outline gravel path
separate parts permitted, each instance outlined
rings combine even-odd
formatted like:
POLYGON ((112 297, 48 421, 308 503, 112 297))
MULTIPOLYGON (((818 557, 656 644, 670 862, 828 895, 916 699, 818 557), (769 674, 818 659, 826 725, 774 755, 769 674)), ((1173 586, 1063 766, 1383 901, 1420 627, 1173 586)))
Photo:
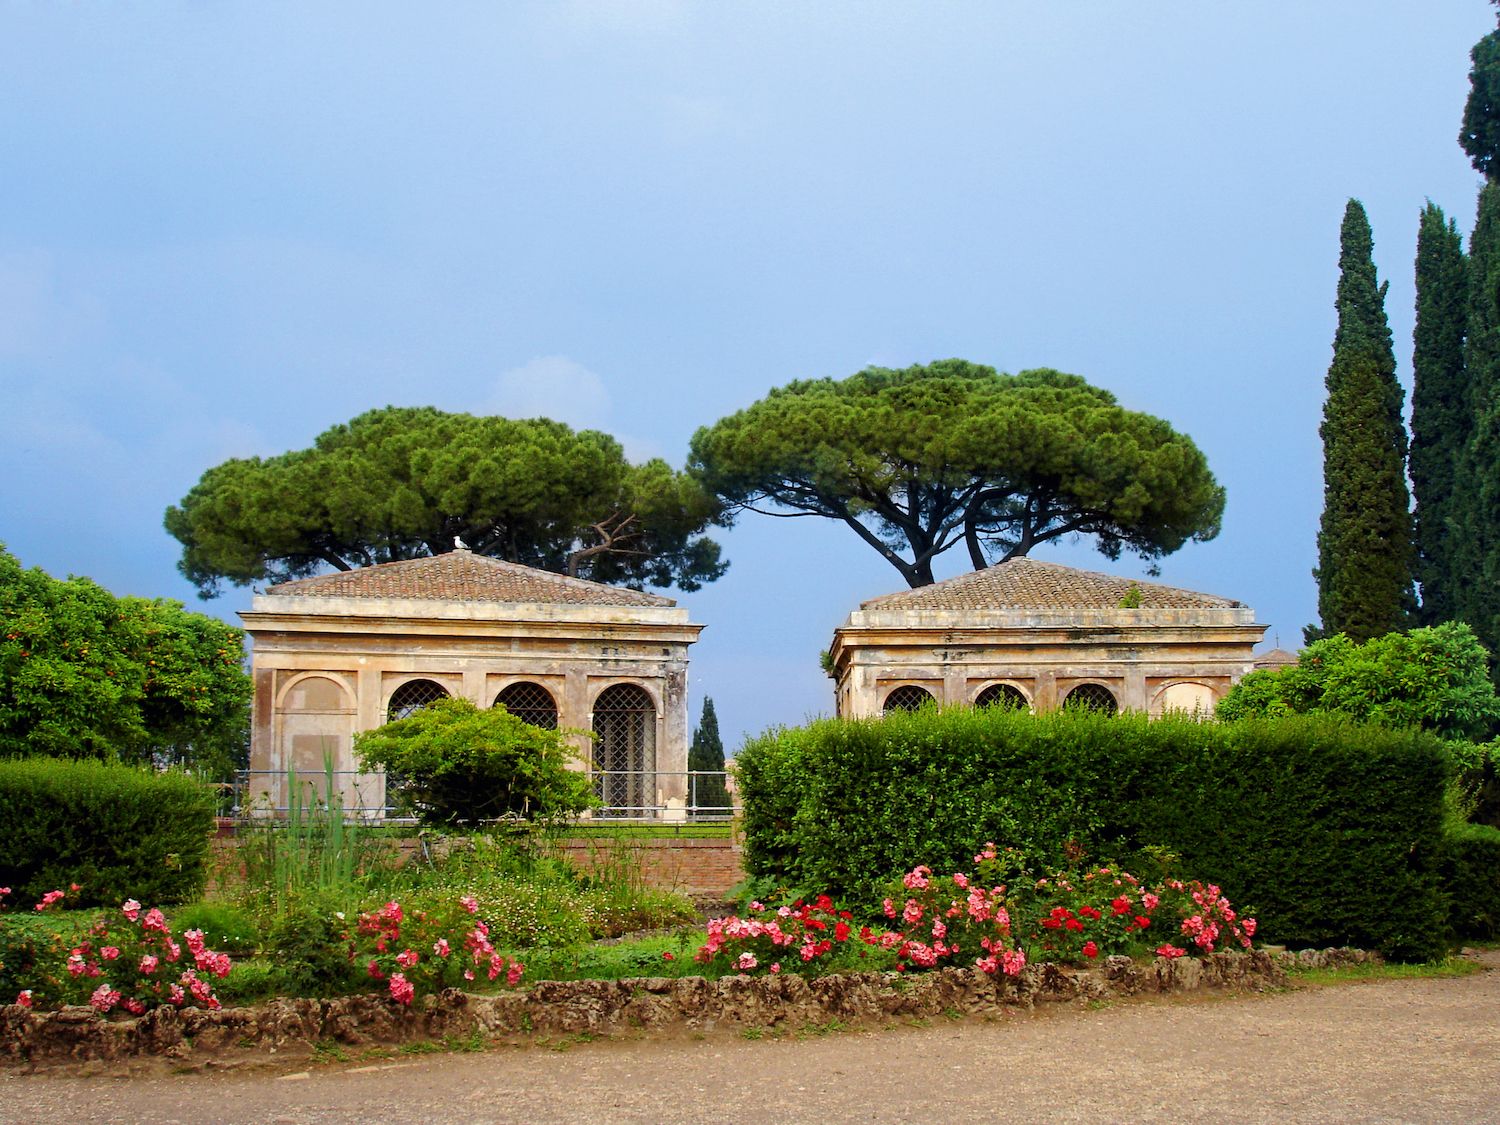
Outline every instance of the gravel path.
POLYGON ((753 1042, 737 1036, 584 1043, 562 1051, 537 1047, 321 1067, 294 1073, 180 1075, 146 1079, 13 1076, 0 1085, 0 1121, 206 1125, 517 1125, 733 1122, 737 1125, 815 1123, 1151 1123, 1213 1120, 1217 1123, 1500 1123, 1500 971, 1500 952, 1481 955, 1490 971, 1460 978, 1351 984, 1272 995, 1143 1001, 1091 1011, 1075 1007, 986 1023, 976 1021, 753 1042))

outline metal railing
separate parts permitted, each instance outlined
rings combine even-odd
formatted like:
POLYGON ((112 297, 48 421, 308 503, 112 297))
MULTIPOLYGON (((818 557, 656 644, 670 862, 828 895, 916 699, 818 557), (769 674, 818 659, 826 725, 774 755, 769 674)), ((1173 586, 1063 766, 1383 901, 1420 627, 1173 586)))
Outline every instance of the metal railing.
MULTIPOLYGON (((306 809, 329 803, 329 790, 346 813, 360 819, 399 823, 413 823, 414 817, 401 801, 399 780, 389 782, 384 774, 353 771, 273 771, 237 770, 234 787, 221 797, 221 814, 236 819, 287 819, 295 796, 297 805, 306 809)), ((583 814, 580 819, 634 820, 671 823, 708 823, 729 821, 738 813, 732 777, 726 771, 641 771, 593 770, 588 772, 601 805, 583 814)))

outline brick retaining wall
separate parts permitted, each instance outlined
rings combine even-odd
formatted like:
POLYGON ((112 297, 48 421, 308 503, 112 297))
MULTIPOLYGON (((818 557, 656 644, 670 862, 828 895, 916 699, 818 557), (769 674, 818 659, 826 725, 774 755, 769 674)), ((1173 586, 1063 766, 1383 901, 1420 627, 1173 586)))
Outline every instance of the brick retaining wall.
MULTIPOLYGON (((600 864, 622 862, 639 868, 648 884, 691 895, 723 896, 742 879, 742 845, 732 836, 709 837, 689 836, 626 836, 615 837, 606 835, 558 840, 553 846, 559 854, 582 872, 594 871, 600 864)), ((234 845, 232 833, 223 832, 213 842, 212 887, 222 891, 221 878, 230 873, 225 861, 234 845)), ((416 839, 402 839, 389 842, 403 861, 418 848, 416 839)))
POLYGON ((640 869, 647 883, 688 894, 723 896, 742 878, 742 847, 731 837, 711 837, 663 836, 634 839, 584 838, 558 841, 554 846, 560 855, 583 872, 593 871, 599 864, 623 862, 640 869))

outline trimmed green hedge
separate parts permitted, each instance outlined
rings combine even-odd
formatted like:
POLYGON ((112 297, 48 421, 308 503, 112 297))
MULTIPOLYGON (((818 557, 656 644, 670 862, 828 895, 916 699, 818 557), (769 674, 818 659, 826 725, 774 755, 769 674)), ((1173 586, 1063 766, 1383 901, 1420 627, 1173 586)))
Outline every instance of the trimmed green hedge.
POLYGON ((1064 865, 1064 846, 1077 841, 1092 857, 1145 866, 1143 849, 1158 844, 1179 854, 1188 873, 1223 886, 1233 900, 1258 915, 1264 939, 1296 946, 1355 945, 1410 960, 1443 953, 1447 913, 1438 870, 1446 854, 1442 830, 1445 785, 1453 767, 1447 751, 1430 735, 1365 726, 1321 715, 1223 724, 1072 712, 1032 714, 994 709, 928 710, 864 721, 830 720, 770 733, 748 743, 734 762, 745 810, 746 866, 748 873, 873 908, 883 881, 922 862, 942 872, 972 869, 972 855, 986 841, 1019 848, 1036 864, 1064 865))
POLYGON ((13 888, 6 905, 29 905, 47 891, 79 884, 82 890, 68 901, 73 906, 116 905, 132 897, 152 906, 187 901, 199 894, 205 882, 210 835, 214 825, 214 799, 206 787, 181 772, 157 773, 124 765, 45 758, 0 761, 0 885, 13 888))
POLYGON ((1442 866, 1443 888, 1451 900, 1450 917, 1455 936, 1467 940, 1492 941, 1500 937, 1500 831, 1491 826, 1472 824, 1463 826, 1449 837, 1447 855, 1442 866))

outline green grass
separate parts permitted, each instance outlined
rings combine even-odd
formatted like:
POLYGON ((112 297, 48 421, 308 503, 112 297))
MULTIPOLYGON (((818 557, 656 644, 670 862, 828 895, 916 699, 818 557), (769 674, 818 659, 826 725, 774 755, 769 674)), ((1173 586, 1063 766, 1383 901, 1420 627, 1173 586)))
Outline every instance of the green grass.
POLYGON ((1485 971, 1484 967, 1473 960, 1461 957, 1450 957, 1443 960, 1408 964, 1395 963, 1375 964, 1367 963, 1353 964, 1332 968, 1289 968, 1288 973, 1290 981, 1297 986, 1319 986, 1370 981, 1417 979, 1436 979, 1465 976, 1485 971))

